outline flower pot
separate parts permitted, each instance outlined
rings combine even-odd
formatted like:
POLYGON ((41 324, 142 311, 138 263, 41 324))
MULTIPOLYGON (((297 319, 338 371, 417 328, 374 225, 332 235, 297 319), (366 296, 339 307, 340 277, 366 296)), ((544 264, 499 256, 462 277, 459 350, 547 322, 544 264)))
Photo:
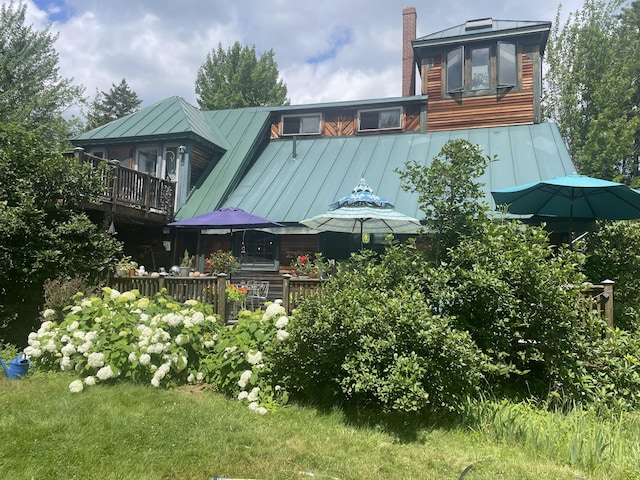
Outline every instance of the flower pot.
POLYGON ((190 268, 191 267, 180 267, 180 276, 183 277, 187 277, 189 276, 190 268))

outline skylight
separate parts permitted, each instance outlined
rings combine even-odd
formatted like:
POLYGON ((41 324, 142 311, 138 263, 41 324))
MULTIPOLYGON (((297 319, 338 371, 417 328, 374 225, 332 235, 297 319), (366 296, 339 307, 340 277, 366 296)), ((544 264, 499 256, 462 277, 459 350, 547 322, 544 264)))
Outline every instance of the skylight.
POLYGON ((489 17, 487 18, 483 18, 479 19, 469 20, 465 23, 465 30, 472 30, 486 28, 493 26, 493 19, 489 17))

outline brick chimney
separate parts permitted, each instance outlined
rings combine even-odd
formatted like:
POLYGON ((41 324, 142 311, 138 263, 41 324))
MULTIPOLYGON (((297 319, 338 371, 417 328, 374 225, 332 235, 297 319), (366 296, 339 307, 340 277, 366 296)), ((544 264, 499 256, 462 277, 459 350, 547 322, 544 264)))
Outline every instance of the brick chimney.
POLYGON ((416 38, 416 23, 417 15, 415 7, 410 6, 403 9, 403 35, 402 58, 402 96, 411 96, 415 95, 416 83, 415 79, 416 75, 416 66, 411 42, 416 38))

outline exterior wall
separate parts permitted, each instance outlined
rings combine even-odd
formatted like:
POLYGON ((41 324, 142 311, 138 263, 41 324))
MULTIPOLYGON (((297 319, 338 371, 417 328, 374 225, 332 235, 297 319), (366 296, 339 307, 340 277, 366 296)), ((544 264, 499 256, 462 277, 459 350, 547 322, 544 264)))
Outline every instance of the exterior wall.
MULTIPOLYGON (((386 131, 374 130, 366 132, 358 132, 358 109, 351 108, 342 110, 333 110, 322 111, 322 117, 321 136, 325 137, 330 136, 378 135, 382 134, 386 131)), ((414 103, 403 107, 402 124, 401 131, 420 131, 420 106, 414 103)), ((278 114, 274 114, 271 125, 270 134, 270 139, 276 139, 281 137, 281 116, 278 114)), ((395 129, 390 131, 396 134, 399 130, 395 129)), ((379 108, 386 108, 392 105, 386 105, 379 108)))
POLYGON ((422 91, 428 95, 427 131, 437 131, 511 125, 531 124, 539 121, 535 113, 539 99, 534 96, 536 79, 538 75, 537 60, 538 56, 537 51, 532 55, 521 51, 520 56, 519 88, 511 90, 507 89, 488 95, 469 96, 461 95, 452 95, 445 93, 443 87, 445 81, 441 55, 434 57, 432 65, 423 61, 422 70, 422 91))

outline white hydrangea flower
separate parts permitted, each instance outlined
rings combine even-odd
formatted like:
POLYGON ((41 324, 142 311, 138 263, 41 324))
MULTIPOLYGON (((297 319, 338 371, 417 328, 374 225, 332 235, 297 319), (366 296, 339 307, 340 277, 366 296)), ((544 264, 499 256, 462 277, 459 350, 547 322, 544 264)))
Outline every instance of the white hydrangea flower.
POLYGON ((249 410, 253 411, 257 411, 257 410, 259 407, 257 402, 253 401, 248 405, 249 410))
POLYGON ((28 343, 30 344, 33 342, 38 341, 38 334, 35 332, 30 332, 28 336, 28 343))
POLYGON ((276 322, 275 326, 277 327, 275 328, 281 329, 287 326, 289 322, 289 320, 287 316, 281 316, 276 322))
POLYGON ((254 365, 261 363, 262 359, 262 352, 258 351, 254 353, 252 351, 248 351, 246 355, 246 359, 249 364, 254 365))
POLYGON ((37 347, 32 345, 28 346, 24 349, 24 351, 25 355, 29 358, 36 358, 41 356, 42 354, 41 350, 37 347))
POLYGON ((73 333, 73 338, 77 338, 83 340, 84 340, 85 336, 86 335, 84 331, 80 330, 75 330, 73 333))
POLYGON ((55 316, 55 310, 48 308, 49 309, 45 309, 43 313, 42 312, 43 318, 48 319, 51 317, 55 316))
POLYGON ((93 352, 89 354, 87 362, 90 367, 93 368, 99 368, 103 366, 104 366, 104 353, 100 352, 93 352))
POLYGON ((108 380, 108 379, 116 376, 109 365, 108 365, 99 369, 96 375, 97 378, 102 381, 108 380))
POLYGON ((87 352, 93 347, 93 343, 89 341, 90 342, 85 342, 79 346, 77 347, 77 351, 82 354, 83 354, 87 352))
POLYGON ((128 361, 131 362, 131 363, 136 361, 137 359, 137 355, 135 351, 133 351, 129 353, 128 357, 128 361))
POLYGON ((117 300, 120 296, 121 295, 120 292, 114 289, 111 289, 110 294, 110 299, 113 300, 117 300))
POLYGON ((84 335, 84 340, 87 341, 93 342, 94 341, 98 338, 98 334, 97 332, 92 330, 93 331, 86 332, 85 337, 84 335))
POLYGON ((160 386, 160 380, 156 377, 154 376, 151 381, 151 385, 157 388, 160 386))
POLYGON ((191 307, 197 305, 197 301, 192 299, 191 299, 184 301, 184 304, 191 307))
POLYGON ((91 386, 96 384, 96 382, 95 377, 91 376, 87 376, 85 379, 85 384, 91 386))
POLYGON ((190 317, 186 317, 184 323, 184 327, 188 329, 190 329, 194 327, 194 324, 191 318, 190 317))
POLYGON ((75 380, 70 383, 69 388, 70 392, 73 393, 79 393, 83 391, 84 385, 83 387, 83 382, 80 380, 75 380))
POLYGON ((212 348, 215 344, 216 343, 212 340, 208 340, 204 341, 204 346, 207 348, 212 348))
POLYGON ((57 347, 53 339, 49 339, 41 348, 43 350, 47 352, 55 352, 57 349, 57 347))
POLYGON ((77 321, 73 321, 72 323, 67 326, 67 330, 70 332, 77 330, 79 326, 79 322, 77 321))
POLYGON ((141 355, 139 361, 141 365, 145 366, 149 364, 151 360, 151 358, 149 354, 145 353, 141 355))
POLYGON ((120 301, 131 302, 135 301, 136 297, 134 293, 130 291, 126 291, 121 294, 119 298, 120 301))
POLYGON ((201 312, 196 312, 192 315, 191 320, 194 325, 199 325, 203 323, 204 323, 205 319, 204 314, 201 312))
POLYGON ((60 363, 60 367, 62 371, 68 371, 72 369, 71 360, 69 356, 63 356, 61 361, 60 363))
POLYGON ((241 401, 247 399, 249 394, 248 392, 243 390, 238 395, 238 400, 241 401))
POLYGON ((145 313, 141 313, 140 316, 140 321, 144 323, 146 323, 149 319, 149 315, 145 313))
POLYGON ((65 343, 65 344, 70 342, 72 338, 65 334, 60 339, 61 343, 65 343))
POLYGON ((190 373, 187 378, 187 382, 190 383, 194 383, 195 381, 195 377, 193 373, 190 373))
POLYGON ((277 303, 273 303, 267 307, 263 315, 262 319, 265 320, 278 316, 286 315, 286 311, 282 305, 277 303))
POLYGON ((183 345, 189 343, 189 335, 185 334, 180 334, 176 337, 175 342, 178 345, 183 345))
POLYGON ((256 409, 256 412, 261 415, 265 415, 267 413, 267 409, 266 408, 261 406, 256 409))
POLYGON ((281 342, 286 340, 288 339, 290 335, 287 331, 283 330, 278 330, 276 336, 277 340, 281 342))
POLYGON ((248 396, 248 400, 251 402, 253 402, 257 401, 259 395, 260 389, 259 387, 254 387, 251 391, 248 396))
POLYGON ((199 382, 202 382, 204 379, 204 374, 202 372, 198 372, 196 376, 196 380, 199 382))
POLYGON ((92 304, 91 300, 87 299, 85 299, 81 302, 81 306, 84 308, 91 307, 92 305, 92 304))
POLYGON ((82 310, 82 306, 76 305, 72 307, 70 311, 73 314, 80 313, 82 310))
POLYGON ((241 375, 239 380, 238 383, 239 387, 244 389, 248 383, 252 375, 252 371, 250 370, 245 370, 241 375))

